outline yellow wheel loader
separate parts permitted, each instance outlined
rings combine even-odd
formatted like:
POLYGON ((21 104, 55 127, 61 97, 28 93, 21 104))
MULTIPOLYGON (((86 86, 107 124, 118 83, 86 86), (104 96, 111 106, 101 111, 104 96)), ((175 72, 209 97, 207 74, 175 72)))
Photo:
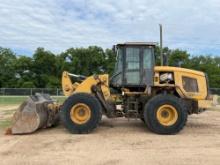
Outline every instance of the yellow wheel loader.
MULTIPOLYGON (((153 132, 160 134, 174 134, 179 132, 184 126, 187 120, 187 116, 194 113, 198 114, 211 106, 212 101, 210 99, 208 85, 208 80, 204 72, 175 67, 163 66, 155 66, 155 60, 154 51, 156 44, 143 42, 130 42, 116 45, 117 59, 114 73, 110 78, 108 74, 96 75, 86 77, 69 73, 64 70, 62 77, 62 87, 64 95, 68 97, 60 107, 53 102, 46 102, 44 108, 35 108, 35 112, 39 109, 37 113, 39 116, 39 111, 46 112, 47 119, 42 122, 41 126, 35 126, 32 131, 26 132, 24 129, 19 132, 19 127, 17 132, 12 130, 13 134, 19 133, 30 133, 35 131, 36 129, 53 125, 55 119, 58 114, 62 123, 70 132, 79 134, 88 133, 94 130, 99 124, 103 114, 109 118, 123 117, 130 118, 139 118, 153 132)), ((38 121, 41 121, 43 117, 38 117, 38 121)))

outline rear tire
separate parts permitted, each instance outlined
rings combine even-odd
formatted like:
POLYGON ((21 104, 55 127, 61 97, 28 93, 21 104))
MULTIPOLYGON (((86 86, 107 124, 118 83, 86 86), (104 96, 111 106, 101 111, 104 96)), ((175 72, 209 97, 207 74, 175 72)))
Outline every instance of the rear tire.
MULTIPOLYGON (((88 133, 95 129, 98 125, 100 121, 102 116, 102 111, 101 113, 102 108, 98 100, 93 95, 85 93, 77 93, 67 98, 67 99, 64 103, 61 109, 60 114, 61 120, 64 125, 71 133, 76 134, 81 134, 88 133), (78 107, 77 112, 72 113, 77 105, 79 106, 83 106, 87 108, 86 115, 88 116, 84 117, 80 116, 80 114, 76 113, 80 113, 81 109, 79 108, 78 107), (83 119, 86 118, 84 121, 79 120, 79 119, 83 119)), ((82 114, 81 115, 85 115, 85 112, 82 114)))
POLYGON ((187 119, 187 111, 185 108, 184 104, 181 99, 176 97, 172 95, 159 95, 150 99, 146 104, 144 108, 144 119, 146 124, 150 130, 156 133, 161 134, 175 134, 179 132, 185 126, 187 119))

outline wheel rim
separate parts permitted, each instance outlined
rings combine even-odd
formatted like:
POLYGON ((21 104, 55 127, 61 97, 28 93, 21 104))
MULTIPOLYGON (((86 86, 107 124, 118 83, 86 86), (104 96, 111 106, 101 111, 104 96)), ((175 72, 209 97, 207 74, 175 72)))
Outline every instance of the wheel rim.
POLYGON ((91 117, 91 110, 87 105, 82 103, 79 103, 75 105, 71 108, 70 115, 72 121, 77 124, 85 124, 91 117))
POLYGON ((178 118, 178 114, 176 108, 171 105, 166 105, 168 104, 164 105, 163 105, 158 108, 157 113, 156 112, 157 119, 159 122, 161 124, 165 126, 170 126, 176 123, 176 122, 178 118))

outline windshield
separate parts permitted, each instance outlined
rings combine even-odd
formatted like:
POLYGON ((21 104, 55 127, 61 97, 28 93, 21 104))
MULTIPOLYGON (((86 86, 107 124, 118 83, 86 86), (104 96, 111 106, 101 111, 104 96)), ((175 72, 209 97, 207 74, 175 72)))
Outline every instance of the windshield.
POLYGON ((154 63, 154 53, 152 48, 141 46, 123 46, 117 48, 117 54, 115 67, 113 76, 111 78, 111 83, 115 86, 119 86, 123 84, 128 85, 126 84, 134 85, 147 84, 151 82, 154 63))
POLYGON ((122 48, 118 48, 120 49, 117 49, 117 57, 116 62, 117 60, 116 64, 115 71, 116 74, 122 71, 122 58, 123 52, 122 48))
POLYGON ((151 69, 154 61, 153 53, 153 49, 151 48, 145 48, 143 51, 143 63, 144 69, 151 69))
POLYGON ((115 68, 114 73, 112 77, 112 83, 116 85, 117 84, 121 84, 122 82, 122 75, 123 61, 123 57, 122 59, 123 54, 123 50, 122 48, 118 48, 117 50, 117 54, 115 68))

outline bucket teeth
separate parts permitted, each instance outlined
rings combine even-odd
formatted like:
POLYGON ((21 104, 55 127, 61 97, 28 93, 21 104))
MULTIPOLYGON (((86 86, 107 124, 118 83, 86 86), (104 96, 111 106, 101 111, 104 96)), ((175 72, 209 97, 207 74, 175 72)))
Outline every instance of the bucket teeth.
POLYGON ((49 95, 41 94, 37 93, 36 95, 32 96, 31 96, 19 106, 17 110, 13 116, 12 122, 11 133, 14 134, 27 134, 32 133, 41 128, 45 128, 50 127, 54 125, 58 122, 58 110, 50 109, 50 107, 55 107, 53 106, 57 105, 54 100, 53 101, 49 95))

